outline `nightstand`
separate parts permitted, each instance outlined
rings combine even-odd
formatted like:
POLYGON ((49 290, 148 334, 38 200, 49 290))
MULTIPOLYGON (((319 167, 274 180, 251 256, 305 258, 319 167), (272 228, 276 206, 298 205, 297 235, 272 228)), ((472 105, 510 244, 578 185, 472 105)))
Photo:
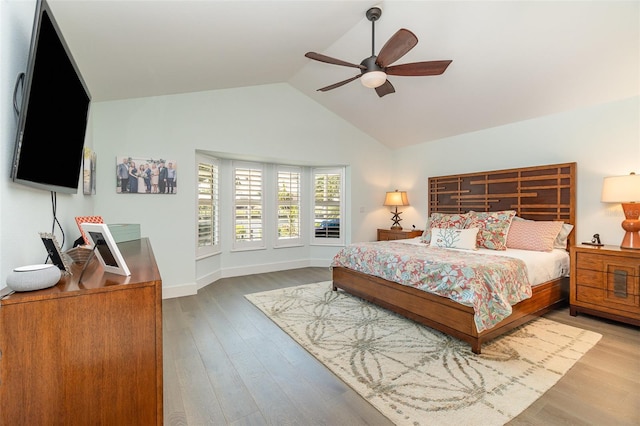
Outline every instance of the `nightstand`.
POLYGON ((570 247, 571 270, 570 279, 570 315, 575 316, 581 312, 640 326, 640 250, 622 249, 616 246, 606 246, 598 247, 582 245, 570 247))
POLYGON ((401 230, 381 229, 377 229, 377 240, 380 241, 394 240, 403 239, 409 239, 421 236, 423 232, 422 230, 401 230))

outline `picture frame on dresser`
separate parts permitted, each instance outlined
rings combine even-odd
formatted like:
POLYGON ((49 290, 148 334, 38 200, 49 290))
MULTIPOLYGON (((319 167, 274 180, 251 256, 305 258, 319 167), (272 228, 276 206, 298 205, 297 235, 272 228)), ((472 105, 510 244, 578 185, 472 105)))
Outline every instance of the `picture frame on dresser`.
POLYGON ((44 245, 48 255, 48 259, 51 260, 51 263, 56 266, 60 269, 62 273, 71 273, 69 262, 68 262, 66 257, 62 253, 61 248, 55 236, 51 233, 40 232, 39 234, 42 241, 44 245))
POLYGON ((91 247, 99 260, 105 271, 121 275, 127 276, 131 275, 126 263, 107 225, 102 223, 82 223, 81 227, 84 232, 89 238, 91 247))

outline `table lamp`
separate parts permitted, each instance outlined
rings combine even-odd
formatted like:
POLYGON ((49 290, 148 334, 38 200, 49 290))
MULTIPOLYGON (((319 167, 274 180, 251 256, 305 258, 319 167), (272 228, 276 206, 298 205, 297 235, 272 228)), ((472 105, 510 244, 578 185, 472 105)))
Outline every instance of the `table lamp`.
POLYGON ((604 177, 601 201, 611 203, 621 203, 625 216, 625 220, 621 223, 622 227, 626 232, 620 247, 630 249, 640 249, 640 175, 633 173, 623 176, 604 177))
POLYGON ((384 206, 395 206, 395 211, 392 218, 393 223, 390 229, 393 230, 402 230, 402 226, 398 223, 402 220, 399 216, 402 212, 398 212, 397 207, 400 206, 408 206, 409 204, 406 192, 396 190, 391 192, 386 192, 386 198, 385 196, 384 206))

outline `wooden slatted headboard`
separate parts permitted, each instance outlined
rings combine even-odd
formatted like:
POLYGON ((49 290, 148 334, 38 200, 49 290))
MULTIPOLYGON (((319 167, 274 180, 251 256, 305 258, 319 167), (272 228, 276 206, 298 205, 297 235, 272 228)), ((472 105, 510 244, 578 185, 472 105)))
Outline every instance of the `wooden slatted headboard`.
MULTIPOLYGON (((575 226, 576 188, 576 162, 502 170, 435 177, 429 177, 429 214, 434 212, 447 213, 464 213, 471 210, 484 211, 515 210, 520 217, 535 220, 560 220, 575 226)), ((575 244, 575 227, 569 238, 569 244, 575 244)))

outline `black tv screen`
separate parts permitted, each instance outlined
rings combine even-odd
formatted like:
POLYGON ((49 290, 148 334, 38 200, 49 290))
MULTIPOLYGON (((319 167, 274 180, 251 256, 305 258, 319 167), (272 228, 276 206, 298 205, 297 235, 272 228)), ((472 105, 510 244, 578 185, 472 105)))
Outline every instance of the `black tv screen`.
POLYGON ((90 95, 46 1, 42 0, 37 3, 31 45, 23 87, 21 107, 18 113, 18 124, 11 177, 15 182, 50 191, 69 193, 77 193, 80 173, 82 165, 84 143, 90 103, 90 95))

